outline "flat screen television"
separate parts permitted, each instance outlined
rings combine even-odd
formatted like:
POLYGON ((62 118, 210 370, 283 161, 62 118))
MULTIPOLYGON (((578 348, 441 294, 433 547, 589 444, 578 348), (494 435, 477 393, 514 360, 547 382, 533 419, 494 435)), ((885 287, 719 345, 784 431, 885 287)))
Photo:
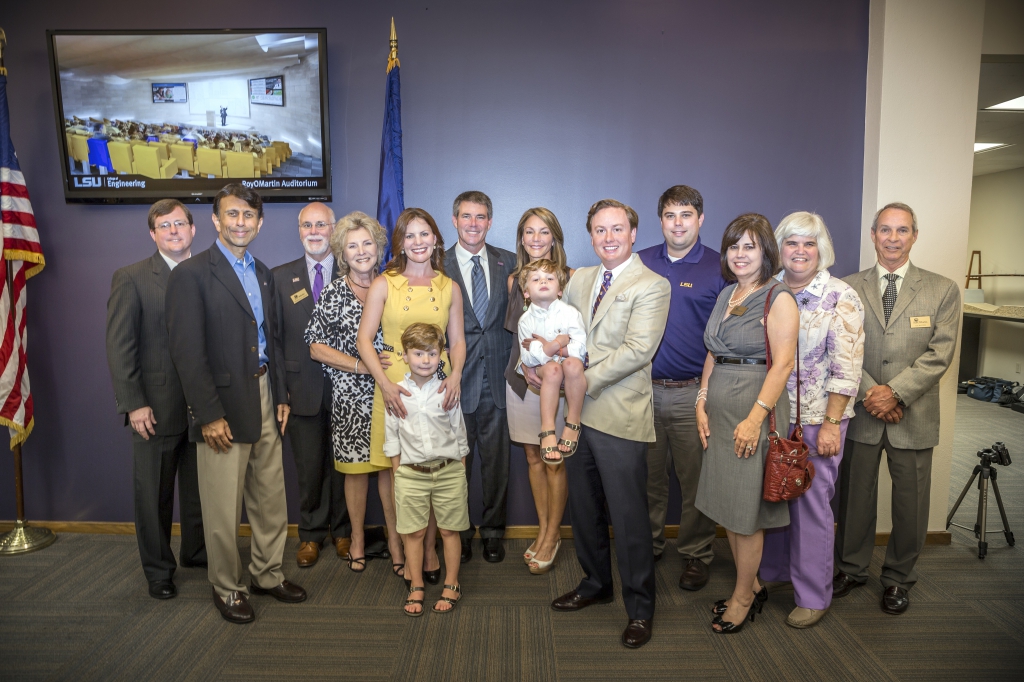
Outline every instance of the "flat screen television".
POLYGON ((209 203, 224 185, 235 181, 257 189, 266 201, 331 201, 326 28, 305 29, 227 30, 47 31, 59 147, 62 158, 65 200, 70 203, 149 203, 169 196, 190 203, 209 203))

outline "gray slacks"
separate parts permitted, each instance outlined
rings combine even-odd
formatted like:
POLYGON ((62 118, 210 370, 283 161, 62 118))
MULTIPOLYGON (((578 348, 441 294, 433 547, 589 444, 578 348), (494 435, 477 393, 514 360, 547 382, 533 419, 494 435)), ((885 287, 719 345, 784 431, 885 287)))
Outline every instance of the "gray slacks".
MULTIPOLYGON (((502 538, 505 532, 510 451, 510 439, 506 411, 494 403, 486 372, 484 372, 477 410, 463 415, 466 428, 469 451, 466 464, 467 483, 471 481, 474 449, 479 453, 483 506, 480 531, 481 538, 502 538)), ((474 536, 476 530, 471 521, 470 528, 460 533, 462 540, 468 540, 474 536)))
POLYGON ((927 536, 930 502, 932 448, 917 450, 893 448, 884 430, 881 442, 876 444, 864 444, 847 439, 839 479, 838 526, 835 544, 836 568, 862 583, 866 581, 874 544, 876 528, 878 480, 881 452, 885 450, 892 483, 892 528, 881 573, 881 582, 884 587, 912 588, 917 579, 915 565, 927 536))
POLYGON ((677 548, 684 560, 697 559, 708 565, 714 557, 712 544, 716 534, 716 524, 694 506, 704 454, 697 428, 694 404, 699 386, 695 384, 687 387, 671 388, 653 385, 654 422, 657 442, 649 444, 647 455, 648 479, 647 485, 651 531, 653 539, 654 555, 661 555, 666 544, 664 531, 669 498, 670 467, 674 468, 679 483, 682 500, 677 548))

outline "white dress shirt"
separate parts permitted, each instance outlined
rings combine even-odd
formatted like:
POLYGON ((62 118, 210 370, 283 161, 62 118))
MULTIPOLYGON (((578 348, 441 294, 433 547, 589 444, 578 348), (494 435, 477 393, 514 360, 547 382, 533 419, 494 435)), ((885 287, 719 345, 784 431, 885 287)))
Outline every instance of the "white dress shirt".
POLYGON ((325 288, 331 282, 334 268, 334 256, 330 252, 323 260, 318 262, 307 253, 305 257, 310 286, 312 288, 316 273, 315 266, 319 263, 322 268, 323 283, 325 288))
POLYGON ((401 456, 400 464, 420 464, 443 459, 460 459, 469 453, 468 442, 461 407, 457 405, 447 412, 443 408, 444 393, 438 393, 441 382, 435 375, 420 389, 412 379, 408 372, 405 377, 398 385, 408 390, 412 396, 401 396, 408 415, 403 419, 389 413, 385 413, 385 431, 384 454, 389 457, 401 456))
MULTIPOLYGON (((569 355, 583 361, 586 350, 586 333, 581 313, 573 306, 560 300, 556 300, 546 309, 532 303, 520 318, 518 326, 519 339, 529 339, 535 334, 550 341, 562 334, 567 334, 570 338, 567 348, 569 355)), ((544 353, 541 341, 534 341, 528 350, 520 347, 522 365, 536 367, 551 362, 555 358, 544 353)))
MULTIPOLYGON (((161 256, 165 261, 170 269, 172 270, 179 264, 176 262, 161 251, 158 250, 161 256)), ((190 252, 186 257, 186 259, 192 257, 190 252)))
POLYGON ((466 289, 463 293, 463 299, 464 303, 473 301, 472 280, 472 272, 474 265, 472 258, 477 255, 480 256, 480 264, 483 270, 484 276, 488 291, 488 297, 490 300, 490 293, 493 289, 493 285, 490 281, 489 274, 487 251, 486 245, 483 246, 478 254, 474 254, 462 247, 460 243, 456 243, 455 248, 455 252, 457 260, 466 289))
MULTIPOLYGON (((891 273, 896 274, 897 278, 895 283, 897 295, 899 294, 903 282, 910 265, 909 258, 904 264, 891 273)), ((885 277, 890 273, 886 268, 879 263, 876 263, 876 273, 879 279, 880 291, 883 295, 888 285, 888 281, 885 277)))
MULTIPOLYGON (((590 298, 590 304, 592 308, 603 283, 604 275, 608 270, 602 266, 596 281, 595 287, 590 298)), ((612 276, 609 288, 614 281, 616 277, 638 257, 634 252, 628 259, 611 270, 612 276)))

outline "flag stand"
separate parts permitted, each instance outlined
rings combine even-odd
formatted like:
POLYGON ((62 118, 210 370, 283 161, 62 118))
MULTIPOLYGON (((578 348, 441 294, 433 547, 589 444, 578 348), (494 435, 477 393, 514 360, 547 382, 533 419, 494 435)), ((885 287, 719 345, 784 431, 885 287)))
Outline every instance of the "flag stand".
MULTIPOLYGON (((14 465, 16 500, 16 521, 14 529, 0 536, 0 555, 22 554, 45 548, 56 540, 56 535, 49 529, 29 526, 25 520, 22 457, 22 447, 20 442, 12 447, 14 465)), ((0 28, 0 75, 7 75, 3 63, 3 52, 6 46, 6 36, 0 28)), ((7 295, 10 296, 13 289, 13 268, 6 267, 7 283, 7 295)))

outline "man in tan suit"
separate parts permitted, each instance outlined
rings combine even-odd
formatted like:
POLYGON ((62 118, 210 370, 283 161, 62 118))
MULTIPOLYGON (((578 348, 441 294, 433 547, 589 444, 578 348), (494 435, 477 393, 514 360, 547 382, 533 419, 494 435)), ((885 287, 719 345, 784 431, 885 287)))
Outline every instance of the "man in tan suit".
POLYGON ((881 605, 883 612, 896 615, 905 612, 909 605, 909 590, 916 581, 915 564, 925 541, 929 515, 932 451, 939 439, 939 382, 953 358, 960 321, 961 305, 959 287, 950 279, 918 268, 909 262, 909 253, 918 236, 917 217, 908 205, 896 202, 883 207, 876 215, 870 232, 877 254, 877 265, 845 279, 865 302, 865 357, 854 419, 850 422, 839 482, 838 527, 835 548, 838 573, 833 582, 833 597, 842 597, 866 582, 875 537, 878 477, 881 453, 885 449, 892 482, 892 529, 880 577, 885 590, 881 605))
POLYGON ((602 265, 578 269, 564 291, 564 300, 579 309, 586 325, 589 363, 586 375, 588 386, 582 413, 582 430, 577 453, 565 460, 568 474, 569 500, 576 553, 585 575, 578 588, 551 603, 555 611, 576 611, 590 605, 611 602, 613 586, 608 525, 614 526, 622 591, 629 622, 622 636, 623 645, 635 649, 650 640, 655 602, 653 546, 648 517, 646 444, 656 441, 652 403, 651 362, 664 333, 672 290, 667 280, 646 267, 632 251, 638 224, 637 212, 616 200, 606 199, 595 203, 588 213, 587 228, 602 265))

